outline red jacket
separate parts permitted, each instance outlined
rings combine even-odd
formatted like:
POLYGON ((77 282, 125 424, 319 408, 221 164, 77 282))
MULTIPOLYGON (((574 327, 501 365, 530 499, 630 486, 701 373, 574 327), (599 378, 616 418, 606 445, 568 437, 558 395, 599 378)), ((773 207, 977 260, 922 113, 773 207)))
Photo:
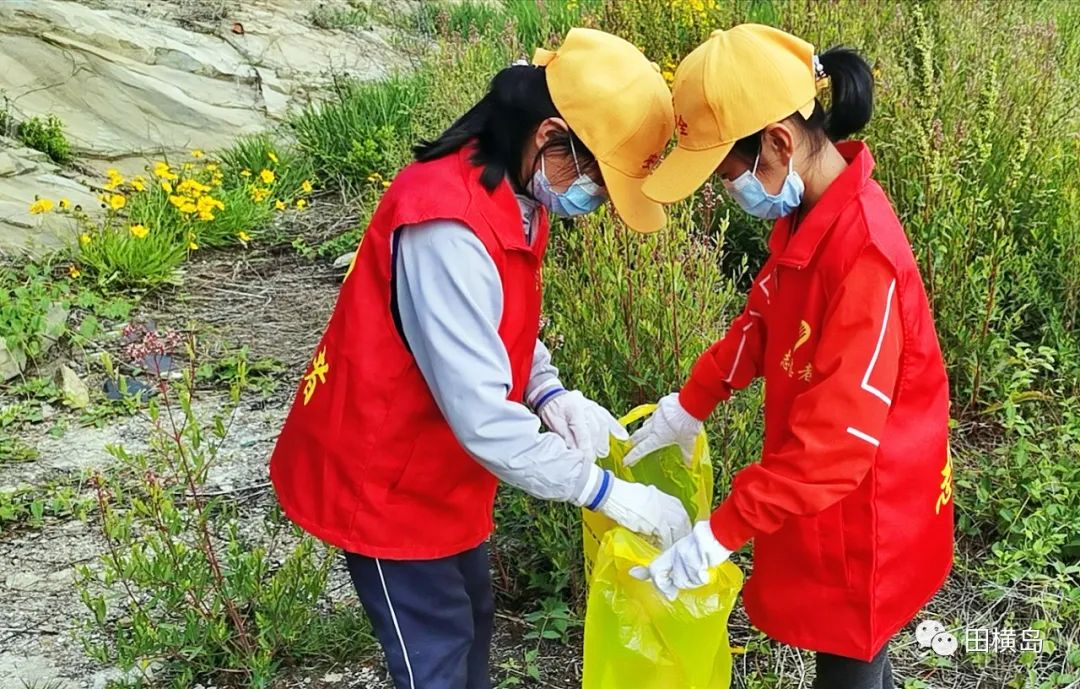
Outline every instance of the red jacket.
POLYGON ((392 237, 397 228, 436 219, 456 220, 473 230, 489 252, 501 276, 504 310, 499 330, 512 367, 513 385, 508 398, 520 402, 528 380, 538 331, 541 299, 540 269, 547 238, 546 216, 541 216, 533 246, 527 246, 517 199, 505 181, 491 194, 479 184, 480 169, 468 162, 469 148, 431 162, 411 164, 401 171, 382 199, 366 231, 327 328, 301 384, 270 462, 271 479, 285 514, 305 530, 337 547, 367 556, 394 559, 434 559, 459 553, 481 544, 490 535, 497 479, 465 452, 446 423, 393 320, 392 237))
POLYGON ((947 447, 948 383, 924 287, 909 244, 884 192, 871 178, 873 159, 864 144, 850 141, 839 146, 849 165, 791 234, 792 218, 779 219, 770 238, 770 257, 754 281, 747 306, 726 335, 700 357, 679 397, 687 410, 704 419, 718 403, 759 376, 765 377, 765 437, 762 458, 734 475, 730 493, 712 516, 713 533, 732 551, 754 539, 754 563, 743 595, 750 620, 771 637, 798 647, 868 660, 939 590, 951 567, 953 548, 952 470, 947 447))

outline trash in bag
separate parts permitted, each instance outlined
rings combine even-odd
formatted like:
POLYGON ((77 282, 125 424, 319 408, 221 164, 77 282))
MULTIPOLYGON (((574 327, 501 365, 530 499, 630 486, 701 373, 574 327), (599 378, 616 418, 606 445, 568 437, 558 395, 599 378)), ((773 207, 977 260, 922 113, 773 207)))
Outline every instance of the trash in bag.
MULTIPOLYGON (((583 510, 583 530, 589 591, 585 621, 583 689, 727 689, 731 684, 732 658, 726 624, 744 580, 741 572, 731 561, 713 569, 707 586, 681 592, 675 601, 669 601, 648 581, 639 581, 629 574, 634 567, 647 565, 660 553, 654 545, 596 513, 583 510)), ((706 519, 712 508, 713 478, 704 432, 697 441, 690 466, 685 465, 678 447, 664 448, 645 457, 630 470, 621 465, 629 443, 614 443, 611 456, 597 463, 626 480, 654 485, 684 502, 692 521, 706 519)), ((654 407, 638 407, 620 421, 626 426, 652 412, 654 407)))

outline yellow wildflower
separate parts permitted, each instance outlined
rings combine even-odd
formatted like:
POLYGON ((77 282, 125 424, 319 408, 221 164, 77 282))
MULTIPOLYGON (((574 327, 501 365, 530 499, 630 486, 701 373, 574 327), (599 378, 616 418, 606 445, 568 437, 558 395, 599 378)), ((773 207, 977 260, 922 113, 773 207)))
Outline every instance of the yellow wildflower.
POLYGON ((67 210, 70 208, 71 204, 69 200, 65 198, 61 198, 59 201, 59 208, 63 210, 67 210))
POLYGON ((389 181, 383 181, 382 183, 382 187, 385 189, 390 187, 391 186, 391 182, 389 181))
POLYGON ((121 194, 115 194, 110 197, 108 202, 109 206, 113 210, 119 210, 125 207, 126 203, 126 198, 121 194))
POLYGON ((301 210, 303 210, 307 205, 307 201, 303 199, 301 199, 296 201, 296 207, 301 210))
POLYGON ((277 156, 273 151, 269 151, 268 154, 269 159, 275 164, 279 164, 279 160, 277 156))
POLYGON ((143 239, 148 235, 149 231, 145 226, 140 224, 130 226, 129 230, 132 236, 136 237, 138 239, 143 239))
POLYGON ((83 246, 88 246, 92 241, 90 234, 82 233, 79 238, 80 244, 83 246))
POLYGON ((210 191, 211 187, 204 185, 193 179, 188 179, 177 185, 177 194, 186 195, 196 199, 210 191))
POLYGON ((312 183, 308 180, 304 180, 301 186, 303 193, 308 194, 312 193, 313 189, 312 183))
POLYGON ((259 203, 265 200, 270 193, 270 189, 254 187, 250 190, 250 195, 253 201, 259 203))
POLYGON ((382 178, 381 174, 377 173, 373 173, 367 177, 367 181, 372 182, 376 182, 381 180, 382 178))
POLYGON ((240 242, 246 247, 249 241, 251 241, 251 237, 248 233, 244 231, 240 231, 237 236, 240 242))
POLYGON ((176 207, 181 213, 190 214, 197 212, 198 208, 193 200, 185 196, 171 195, 169 198, 170 203, 176 207))
POLYGON ((220 187, 223 182, 223 176, 219 173, 215 173, 212 179, 211 183, 213 187, 220 187))
POLYGON ((38 199, 30 206, 29 211, 32 214, 41 214, 50 212, 53 208, 54 205, 52 201, 48 199, 38 199))
POLYGON ((189 162, 185 162, 182 166, 182 171, 186 172, 190 172, 194 168, 193 164, 189 162))
POLYGON ((108 181, 103 187, 107 190, 114 190, 123 184, 125 180, 118 170, 114 168, 107 169, 108 181))
POLYGON ((69 268, 69 274, 72 279, 78 279, 82 274, 78 267, 72 264, 69 268))
POLYGON ((204 167, 205 170, 211 172, 215 172, 219 170, 219 165, 216 163, 207 163, 204 167))
POLYGON ((287 207, 284 201, 278 199, 275 203, 275 207, 277 211, 284 211, 287 207))
POLYGON ((252 172, 248 169, 245 169, 240 173, 242 177, 247 178, 251 177, 252 172))
POLYGON ((173 172, 168 164, 164 162, 155 163, 154 175, 159 178, 171 181, 175 181, 179 179, 177 175, 173 172))
POLYGON ((260 173, 260 178, 262 179, 263 183, 268 185, 273 183, 276 177, 274 172, 268 169, 263 169, 260 173))
POLYGON ((168 181, 164 181, 161 183, 161 187, 166 193, 171 194, 173 193, 173 187, 168 181))
POLYGON ((191 251, 195 251, 199 249, 199 247, 197 243, 194 235, 189 235, 189 240, 188 249, 191 251))
POLYGON ((668 70, 662 71, 662 76, 669 86, 673 83, 675 75, 672 71, 668 70))
POLYGON ((225 206, 222 202, 209 196, 202 196, 198 201, 196 209, 199 214, 199 219, 205 221, 211 221, 215 219, 214 213, 214 209, 220 210, 224 210, 225 206))
POLYGON ((143 177, 139 176, 131 179, 131 185, 133 189, 137 192, 144 192, 146 188, 145 185, 145 181, 143 177))
POLYGON ((204 157, 204 152, 200 149, 196 149, 191 152, 192 157, 198 159, 204 157))

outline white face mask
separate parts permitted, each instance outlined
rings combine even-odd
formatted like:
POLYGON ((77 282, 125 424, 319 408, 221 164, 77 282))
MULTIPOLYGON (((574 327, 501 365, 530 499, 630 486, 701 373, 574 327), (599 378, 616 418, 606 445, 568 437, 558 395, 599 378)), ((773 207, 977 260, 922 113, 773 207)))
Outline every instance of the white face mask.
POLYGON ((754 166, 732 181, 723 180, 723 184, 731 196, 745 212, 761 219, 772 220, 787 216, 800 206, 805 187, 801 178, 793 168, 793 159, 789 160, 788 172, 778 194, 769 194, 756 176, 756 172, 760 158, 760 151, 755 159, 754 166))

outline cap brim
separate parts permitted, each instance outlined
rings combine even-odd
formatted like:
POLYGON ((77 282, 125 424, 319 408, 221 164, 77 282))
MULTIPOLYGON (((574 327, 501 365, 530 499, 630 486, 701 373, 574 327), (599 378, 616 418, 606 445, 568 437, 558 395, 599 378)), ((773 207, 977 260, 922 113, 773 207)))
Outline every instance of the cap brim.
POLYGON ((650 199, 642 193, 642 185, 646 178, 630 176, 606 164, 602 161, 598 161, 608 194, 618 214, 626 225, 636 232, 651 233, 660 230, 666 222, 666 215, 662 205, 650 199))
POLYGON ((642 194, 656 202, 666 204, 674 203, 691 195, 710 177, 734 146, 734 141, 708 149, 694 150, 676 147, 646 179, 642 187, 642 194))

